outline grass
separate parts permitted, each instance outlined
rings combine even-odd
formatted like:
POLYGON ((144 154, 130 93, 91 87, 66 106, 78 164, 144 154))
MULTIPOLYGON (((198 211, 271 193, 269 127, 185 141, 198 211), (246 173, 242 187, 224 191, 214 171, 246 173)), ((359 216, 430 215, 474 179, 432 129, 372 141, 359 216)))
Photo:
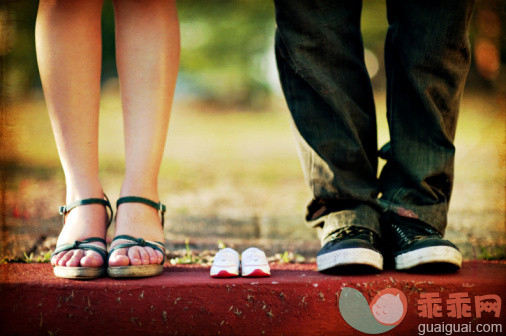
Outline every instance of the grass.
POLYGON ((23 262, 26 263, 46 263, 50 262, 51 258, 51 252, 47 252, 46 254, 35 257, 33 252, 28 255, 27 255, 25 251, 24 255, 24 259, 23 262))
MULTIPOLYGON (((211 265, 214 260, 214 257, 217 251, 209 250, 198 251, 190 248, 189 239, 185 239, 185 249, 169 253, 169 261, 171 265, 186 265, 190 264, 207 265, 211 265)), ((268 257, 269 262, 282 263, 303 263, 307 261, 303 256, 286 250, 284 253, 276 253, 272 256, 268 257)), ((227 247, 223 242, 219 241, 217 245, 219 250, 227 247)))
POLYGON ((269 260, 275 260, 279 262, 280 263, 304 263, 307 259, 301 255, 293 253, 293 252, 286 251, 282 254, 278 253, 275 254, 273 258, 269 258, 269 260))
MULTIPOLYGON (((301 171, 290 126, 290 119, 281 97, 279 102, 268 110, 256 111, 222 111, 215 107, 193 104, 175 103, 161 173, 163 177, 171 177, 172 186, 181 189, 209 184, 215 180, 228 178, 247 184, 261 184, 268 187, 284 180, 301 179, 301 171)), ((11 140, 6 157, 18 162, 22 166, 37 170, 60 171, 59 159, 42 96, 13 105, 8 112, 8 125, 5 131, 11 140)), ((464 100, 456 138, 458 164, 465 160, 478 165, 482 156, 496 161, 504 159, 504 115, 500 114, 494 103, 480 96, 471 96, 464 100)), ((117 95, 109 92, 103 95, 101 104, 100 131, 100 154, 101 172, 121 173, 123 169, 123 137, 120 100, 117 95)), ((378 118, 378 145, 388 142, 388 137, 383 94, 377 94, 378 118)), ((469 177, 484 179, 494 179, 498 177, 478 169, 457 169, 469 177)))
POLYGON ((506 260, 506 251, 504 247, 505 246, 484 246, 480 247, 480 254, 478 258, 478 259, 483 260, 506 260))
POLYGON ((174 265, 179 264, 207 264, 212 263, 213 256, 208 253, 204 256, 199 255, 201 254, 196 253, 190 248, 189 243, 189 239, 185 239, 185 251, 182 256, 178 257, 174 257, 169 259, 170 264, 174 265))

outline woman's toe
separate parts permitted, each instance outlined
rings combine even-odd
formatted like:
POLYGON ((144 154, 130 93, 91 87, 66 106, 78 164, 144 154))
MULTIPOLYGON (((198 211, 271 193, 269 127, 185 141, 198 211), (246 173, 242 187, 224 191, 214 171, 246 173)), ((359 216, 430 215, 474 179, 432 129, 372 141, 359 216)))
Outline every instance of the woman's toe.
POLYGON ((127 254, 129 258, 131 266, 132 265, 133 265, 137 266, 142 264, 140 253, 139 254, 140 247, 136 246, 129 248, 127 254))
POLYGON ((157 264, 163 263, 162 262, 164 257, 162 253, 163 252, 161 252, 157 250, 155 252, 157 256, 157 264))
POLYGON ((128 266, 130 263, 129 257, 127 255, 127 250, 126 248, 122 248, 113 252, 110 257, 108 262, 110 266, 128 266))
POLYGON ((94 251, 86 250, 83 257, 80 261, 81 266, 86 267, 99 267, 103 265, 103 260, 100 254, 94 251))
POLYGON ((80 261, 84 254, 83 250, 74 250, 74 252, 71 258, 66 262, 65 266, 70 267, 76 267, 80 266, 80 261))
POLYGON ((148 246, 144 248, 145 249, 149 256, 149 263, 152 264, 157 264, 158 258, 156 254, 154 249, 148 246))
POLYGON ((146 265, 150 264, 150 257, 148 252, 146 251, 146 247, 139 249, 139 254, 141 258, 142 265, 146 265))
POLYGON ((70 260, 74 253, 74 251, 72 250, 70 251, 66 251, 59 254, 60 256, 60 257, 57 263, 58 266, 65 266, 68 260, 70 260))
POLYGON ((53 256, 52 255, 51 261, 51 265, 53 266, 57 266, 59 261, 64 253, 65 252, 61 252, 57 254, 53 256))

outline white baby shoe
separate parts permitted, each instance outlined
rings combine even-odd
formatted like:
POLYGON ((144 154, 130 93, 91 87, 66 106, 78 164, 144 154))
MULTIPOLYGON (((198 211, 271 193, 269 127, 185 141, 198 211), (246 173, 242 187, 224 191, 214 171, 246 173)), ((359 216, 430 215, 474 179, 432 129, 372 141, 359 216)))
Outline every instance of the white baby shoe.
POLYGON ((244 251, 241 256, 242 272, 242 277, 266 277, 270 276, 270 267, 264 252, 257 248, 251 247, 244 251))
POLYGON ((215 256, 210 272, 211 277, 220 278, 224 278, 235 277, 239 275, 239 254, 234 250, 230 248, 226 248, 219 251, 215 256))

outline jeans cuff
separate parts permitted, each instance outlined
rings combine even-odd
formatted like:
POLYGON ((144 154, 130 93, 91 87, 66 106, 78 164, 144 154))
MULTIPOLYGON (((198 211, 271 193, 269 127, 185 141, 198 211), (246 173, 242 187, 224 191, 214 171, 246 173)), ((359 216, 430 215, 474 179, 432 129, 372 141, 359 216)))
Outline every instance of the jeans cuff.
POLYGON ((361 204, 353 208, 330 213, 313 221, 307 221, 308 226, 316 229, 322 246, 326 244, 328 241, 332 240, 330 236, 337 230, 344 227, 356 226, 369 229, 381 236, 380 226, 379 222, 380 214, 374 209, 368 205, 364 204, 361 204))
POLYGON ((447 224, 447 218, 448 208, 446 203, 441 203, 429 205, 413 205, 397 204, 380 198, 379 202, 383 210, 389 212, 393 213, 398 216, 418 220, 434 228, 443 235, 444 235, 447 224))

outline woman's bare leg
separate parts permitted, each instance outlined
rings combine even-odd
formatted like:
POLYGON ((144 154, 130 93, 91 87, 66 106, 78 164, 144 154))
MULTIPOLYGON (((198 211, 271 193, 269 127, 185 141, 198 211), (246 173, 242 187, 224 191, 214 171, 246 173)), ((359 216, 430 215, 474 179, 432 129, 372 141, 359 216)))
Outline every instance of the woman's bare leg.
MULTIPOLYGON (((101 20, 102 0, 41 0, 36 23, 36 50, 42 84, 59 154, 65 175, 67 191, 66 198, 67 203, 86 198, 103 198, 103 193, 98 176, 98 122, 100 87, 101 55, 101 20)), ((92 237, 100 237, 105 238, 107 217, 104 207, 100 205, 88 205, 75 208, 66 216, 66 220, 57 244, 68 243, 92 237)), ((93 251, 71 250, 54 256, 51 261, 53 265, 68 266, 101 266, 103 261, 99 254, 93 251)))
MULTIPOLYGON (((179 27, 175 1, 157 0, 144 1, 128 0, 114 0, 116 22, 116 39, 117 65, 120 81, 122 103, 124 114, 126 169, 125 178, 121 191, 121 196, 141 196, 158 202, 159 198, 157 186, 159 170, 164 149, 179 62, 179 27)), ((124 234, 149 240, 163 241, 163 231, 157 211, 143 204, 125 203, 119 207, 116 222, 116 236, 124 234)), ((149 247, 133 247, 128 249, 120 249, 112 254, 108 263, 112 266, 122 266, 161 263, 163 255, 149 247)))

